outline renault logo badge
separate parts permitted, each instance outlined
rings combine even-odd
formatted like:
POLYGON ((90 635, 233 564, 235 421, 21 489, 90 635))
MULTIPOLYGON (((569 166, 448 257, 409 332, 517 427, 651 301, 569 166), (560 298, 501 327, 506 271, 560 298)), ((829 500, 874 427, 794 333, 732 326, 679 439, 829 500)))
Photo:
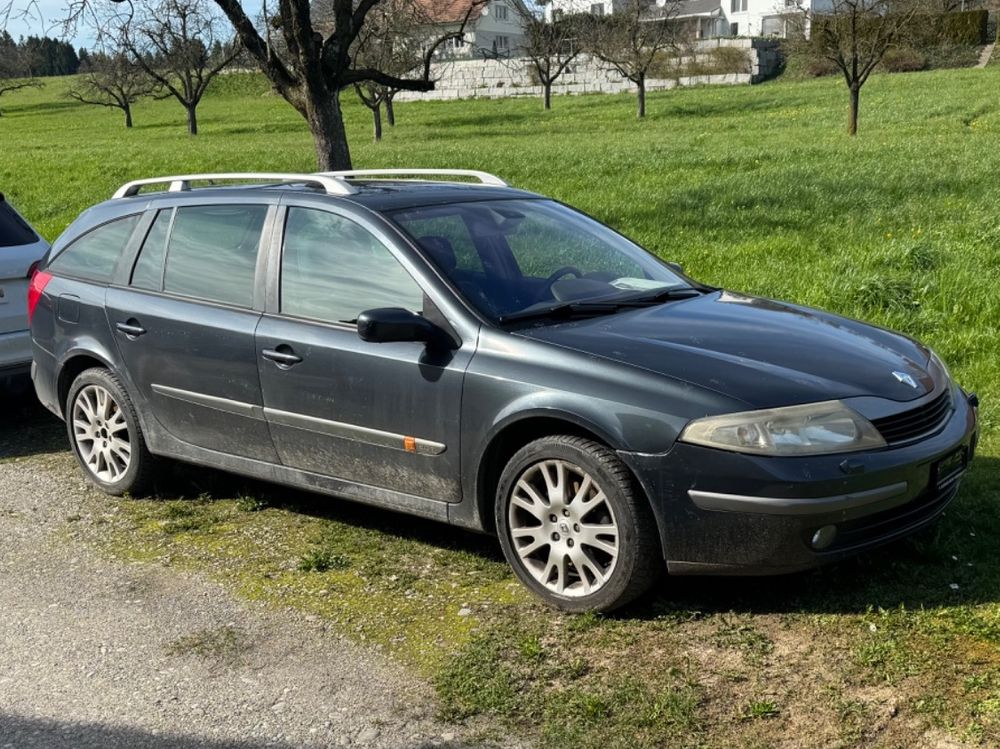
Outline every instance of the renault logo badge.
POLYGON ((918 386, 917 382, 910 374, 893 370, 892 375, 901 383, 906 384, 913 388, 917 388, 918 386))

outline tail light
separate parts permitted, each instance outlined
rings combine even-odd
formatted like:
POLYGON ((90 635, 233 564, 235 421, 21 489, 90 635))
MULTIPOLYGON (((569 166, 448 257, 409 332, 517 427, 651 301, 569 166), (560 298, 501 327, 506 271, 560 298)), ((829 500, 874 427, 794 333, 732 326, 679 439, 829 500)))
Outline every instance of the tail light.
POLYGON ((27 298, 27 313, 29 325, 33 317, 36 308, 48 283, 52 279, 52 275, 44 271, 38 271, 36 267, 30 281, 27 298))

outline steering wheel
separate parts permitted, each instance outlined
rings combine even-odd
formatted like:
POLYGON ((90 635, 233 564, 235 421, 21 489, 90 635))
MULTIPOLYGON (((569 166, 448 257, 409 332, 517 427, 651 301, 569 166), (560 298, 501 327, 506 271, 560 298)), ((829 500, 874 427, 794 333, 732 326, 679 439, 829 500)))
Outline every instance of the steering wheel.
POLYGON ((567 275, 572 274, 578 278, 582 278, 584 274, 578 269, 572 266, 563 266, 558 269, 548 276, 536 298, 536 303, 541 301, 551 294, 552 286, 559 280, 567 275))

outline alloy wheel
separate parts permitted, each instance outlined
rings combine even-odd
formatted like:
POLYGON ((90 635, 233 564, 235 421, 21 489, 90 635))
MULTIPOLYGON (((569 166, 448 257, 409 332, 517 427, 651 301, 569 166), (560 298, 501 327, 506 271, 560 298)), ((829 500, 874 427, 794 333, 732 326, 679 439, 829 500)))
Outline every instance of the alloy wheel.
POLYGON ((588 596, 601 588, 613 573, 619 556, 620 533, 611 504, 606 495, 587 471, 565 460, 553 459, 538 462, 525 469, 515 482, 508 507, 509 526, 513 547, 524 567, 539 583, 553 593, 570 597, 588 596))
POLYGON ((110 392, 102 386, 90 384, 81 389, 74 400, 71 417, 75 444, 83 463, 96 478, 105 483, 113 483, 119 481, 127 471, 131 461, 132 447, 125 414, 110 392))

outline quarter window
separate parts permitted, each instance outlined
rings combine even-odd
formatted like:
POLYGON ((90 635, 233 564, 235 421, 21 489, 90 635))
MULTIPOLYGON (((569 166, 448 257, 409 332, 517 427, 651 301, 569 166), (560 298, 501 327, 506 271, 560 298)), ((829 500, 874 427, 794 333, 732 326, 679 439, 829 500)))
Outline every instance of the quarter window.
POLYGON ((162 286, 163 266, 170 223, 174 213, 173 209, 159 211, 147 235, 133 271, 130 284, 134 287, 156 291, 160 291, 162 286))
POLYGON ((268 207, 264 205, 215 205, 177 208, 166 249, 163 291, 248 308, 252 306, 255 271, 262 230, 268 207))
POLYGON ((109 222, 90 231, 70 244, 48 264, 48 268, 57 272, 92 281, 109 282, 119 257, 129 240, 139 220, 139 215, 137 214, 109 222))
POLYGON ((386 307, 401 307, 416 313, 423 310, 423 291, 383 244, 364 228, 349 219, 320 210, 292 207, 287 211, 282 262, 280 308, 282 313, 328 322, 354 323, 361 312, 370 309, 386 307))

